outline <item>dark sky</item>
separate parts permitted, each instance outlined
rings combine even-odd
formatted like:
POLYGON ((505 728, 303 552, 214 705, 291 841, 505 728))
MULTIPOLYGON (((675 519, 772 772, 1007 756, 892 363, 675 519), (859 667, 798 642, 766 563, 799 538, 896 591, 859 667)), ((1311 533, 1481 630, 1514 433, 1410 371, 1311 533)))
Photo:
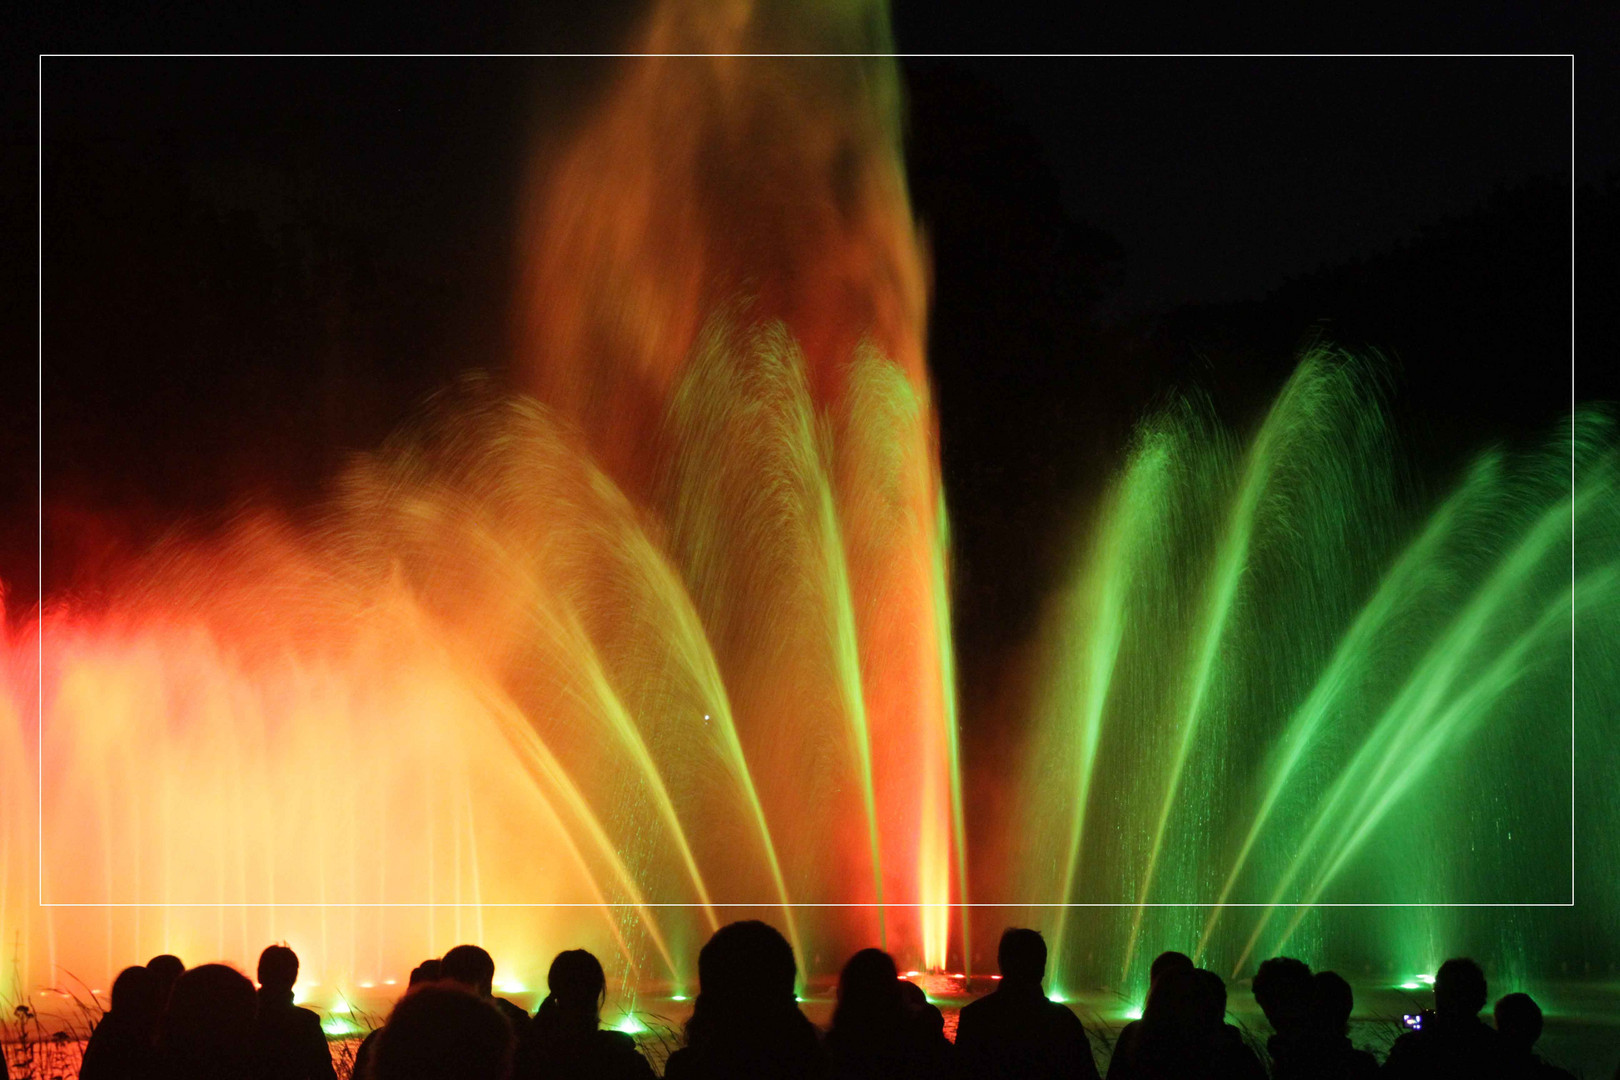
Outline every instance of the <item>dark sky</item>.
MULTIPOLYGON (((1398 359, 1411 435, 1445 469, 1484 438, 1534 436, 1568 407, 1569 62, 1565 59, 1119 59, 907 59, 908 157, 916 202, 937 258, 931 357, 943 413, 946 477, 956 527, 960 634, 969 673, 1027 630, 1073 514, 1107 477, 1139 415, 1176 388, 1207 391, 1235 425, 1249 423, 1287 375, 1296 343, 1315 328, 1398 359)), ((48 592, 79 586, 100 545, 136 546, 179 517, 208 518, 246 496, 307 506, 347 452, 374 446, 428 393, 468 366, 499 367, 511 257, 511 203, 531 135, 575 114, 609 70, 590 60, 56 59, 43 62, 44 343, 48 592)), ((464 20, 402 11, 383 37, 294 8, 283 22, 251 28, 197 12, 182 34, 173 10, 144 22, 113 6, 41 26, 50 48, 368 49, 613 48, 634 6, 619 4, 602 16, 565 23, 533 13, 464 20)), ((895 15, 900 49, 1005 48, 1021 32, 1050 47, 1153 51, 1154 25, 1125 20, 1066 42, 1027 20, 975 22, 964 7, 900 4, 895 15)), ((32 386, 5 397, 8 469, 0 579, 33 582, 32 386)), ((1601 138, 1611 54, 1597 51, 1575 67, 1583 108, 1576 171, 1595 234, 1614 215, 1614 144, 1601 138)), ((1584 24, 1547 18, 1528 26, 1487 4, 1458 48, 1562 49, 1584 24)), ((1334 42, 1282 24, 1295 49, 1377 48, 1366 25, 1334 42)), ((10 115, 9 164, 20 191, 33 117, 10 115)), ((1602 297, 1614 261, 1592 245, 1583 289, 1602 297)), ((1160 49, 1261 47, 1170 33, 1160 49)), ((1614 397, 1612 368, 1595 365, 1579 396, 1614 397)), ((33 223, 17 218, 15 250, 33 251, 33 223)), ((1591 304, 1593 337, 1608 338, 1614 324, 1591 304)), ((27 286, 34 267, 14 263, 11 279, 27 286)), ((18 327, 33 319, 10 293, 18 327)), ((1438 49, 1432 25, 1415 45, 1438 49)))
MULTIPOLYGON (((1123 298, 1131 307, 1256 298, 1289 276, 1384 249, 1436 218, 1469 210, 1495 187, 1536 175, 1567 175, 1570 150, 1571 65, 1567 58, 1270 58, 1134 58, 990 60, 964 63, 1001 92, 1007 108, 1039 142, 1059 183, 1065 211, 1108 229, 1131 254, 1123 298)), ((1581 161, 1581 178, 1592 179, 1615 162, 1612 147, 1596 147, 1581 161)))

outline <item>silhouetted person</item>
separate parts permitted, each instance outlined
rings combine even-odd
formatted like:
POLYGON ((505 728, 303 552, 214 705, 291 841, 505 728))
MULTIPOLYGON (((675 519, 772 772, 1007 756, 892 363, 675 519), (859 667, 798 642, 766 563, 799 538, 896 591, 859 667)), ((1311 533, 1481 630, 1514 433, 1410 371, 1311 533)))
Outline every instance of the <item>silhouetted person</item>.
POLYGON ((585 949, 563 951, 554 960, 548 972, 548 994, 519 1040, 513 1075, 520 1080, 563 1080, 574 1077, 590 1077, 599 1080, 653 1080, 655 1074, 629 1034, 600 1028, 600 1010, 605 994, 605 976, 599 960, 585 949))
POLYGON ((1513 993, 1500 998, 1494 1008, 1495 1027, 1502 1046, 1506 1074, 1517 1080, 1575 1080, 1570 1072, 1544 1063, 1532 1050, 1541 1033, 1543 1025, 1542 1010, 1527 993, 1513 993))
POLYGON ((458 945, 447 952, 441 961, 440 977, 463 985, 481 997, 490 1000, 505 1016, 516 1036, 521 1036, 530 1019, 527 1011, 508 1000, 493 996, 494 961, 488 952, 476 945, 458 945))
POLYGON ((1164 971, 1152 983, 1139 1021, 1128 1044, 1116 1044, 1108 1072, 1109 1080, 1169 1080, 1174 1077, 1193 1074, 1207 1063, 1209 1055, 1208 1041, 1200 1036, 1199 1027, 1203 1010, 1200 1000, 1201 990, 1193 968, 1176 965, 1164 971))
POLYGON ((1114 1080, 1175 1080, 1182 1077, 1198 1077, 1207 1080, 1265 1080, 1264 1068, 1237 1028, 1225 1023, 1226 995, 1224 982, 1212 972, 1178 964, 1168 965, 1153 982, 1133 1039, 1124 1045, 1117 1044, 1107 1075, 1114 1080))
MULTIPOLYGON (((1151 962, 1149 972, 1149 996, 1160 978, 1166 971, 1175 970, 1191 971, 1196 969, 1192 959, 1180 951, 1168 950, 1161 953, 1151 962)), ((1108 1075, 1115 1076, 1114 1060, 1129 1060, 1140 1032, 1141 1019, 1135 1019, 1127 1023, 1116 1037, 1108 1075)))
POLYGON ((922 1033, 921 1037, 926 1041, 931 1041, 935 1036, 946 1042, 946 1056, 952 1056, 953 1047, 944 1036, 945 1022, 941 1010, 929 1000, 921 987, 907 979, 899 981, 903 1005, 912 1023, 916 1024, 922 1033))
MULTIPOLYGON (((352 1070, 353 1080, 368 1080, 369 1076, 368 1070, 377 1039, 384 1028, 380 1026, 367 1033, 356 1052, 352 1070)), ((407 993, 413 987, 438 981, 441 976, 441 962, 439 958, 430 958, 415 967, 410 974, 407 987, 407 993)))
POLYGON ((299 970, 299 961, 293 950, 283 945, 271 945, 262 951, 257 968, 259 984, 254 1056, 256 1074, 260 1080, 336 1080, 329 1048, 317 1012, 294 1005, 294 989, 299 970))
POLYGON ((1505 1076, 1503 1048, 1496 1032, 1477 1016, 1487 1000, 1487 985, 1482 970, 1470 959, 1450 959, 1440 966, 1434 985, 1435 1011, 1423 1015, 1422 1028, 1403 1034, 1394 1042, 1381 1073, 1392 1078, 1453 1078, 1475 1080, 1505 1076))
POLYGON ((1309 1063, 1315 1055, 1316 1030, 1313 1026, 1315 983, 1308 965, 1296 958, 1274 957, 1261 963, 1252 981, 1252 994, 1275 1033, 1267 1040, 1267 1050, 1272 1060, 1272 1080, 1292 1080, 1312 1075, 1309 1063))
POLYGON ((166 1080, 242 1080, 253 1075, 252 1063, 257 1001, 252 981, 234 969, 222 964, 207 964, 185 971, 173 984, 165 1013, 160 1021, 157 1048, 160 1075, 166 1080))
POLYGON ((1377 1075, 1378 1063, 1370 1052, 1354 1048, 1348 1036, 1348 1024, 1354 1005, 1353 991, 1347 981, 1333 971, 1316 972, 1312 977, 1313 991, 1309 1027, 1311 1032, 1308 1075, 1326 1080, 1366 1080, 1377 1075))
POLYGON ((915 985, 900 979, 893 959, 880 949, 868 948, 855 953, 842 969, 837 988, 837 1002, 824 1043, 830 1061, 831 1075, 839 1080, 904 1080, 942 1077, 951 1049, 941 1030, 934 1031, 931 1017, 917 1009, 902 988, 915 985))
POLYGON ((369 1066, 371 1073, 367 1080, 510 1080, 514 1039, 509 1022, 491 1000, 452 982, 440 982, 412 987, 392 1011, 375 1046, 369 1066))
POLYGON ((1037 930, 1014 928, 1004 931, 998 946, 998 964, 1002 978, 997 990, 964 1007, 959 1016, 956 1051, 960 1075, 966 1078, 1002 1078, 1022 1080, 1063 1077, 1098 1078, 1089 1040, 1078 1018, 1064 1005, 1047 1000, 1042 988, 1047 956, 1045 943, 1037 930))
POLYGON ((1257 1054, 1244 1040, 1241 1031, 1235 1026, 1225 1022, 1227 1007, 1227 991, 1224 981, 1215 973, 1206 969, 1196 969, 1192 972, 1197 992, 1197 1025, 1199 1036, 1210 1044, 1212 1067, 1209 1075, 1246 1080, 1266 1080, 1266 1072, 1257 1054))
POLYGON ((151 958, 145 966, 157 977, 157 992, 160 1008, 166 1004, 174 983, 186 969, 184 963, 176 956, 169 954, 161 954, 151 958))
POLYGON ((135 966, 123 970, 113 982, 111 1009, 98 1023, 86 1045, 79 1073, 80 1080, 145 1080, 155 1077, 155 1042, 156 1025, 162 1010, 158 977, 145 967, 135 966))
POLYGON ((665 1080, 815 1080, 827 1076, 827 1062, 816 1027, 800 1012, 795 999, 796 965, 792 949, 779 932, 763 922, 749 920, 730 924, 717 931, 699 953, 699 992, 685 1030, 685 1046, 670 1056, 664 1072, 665 1080))

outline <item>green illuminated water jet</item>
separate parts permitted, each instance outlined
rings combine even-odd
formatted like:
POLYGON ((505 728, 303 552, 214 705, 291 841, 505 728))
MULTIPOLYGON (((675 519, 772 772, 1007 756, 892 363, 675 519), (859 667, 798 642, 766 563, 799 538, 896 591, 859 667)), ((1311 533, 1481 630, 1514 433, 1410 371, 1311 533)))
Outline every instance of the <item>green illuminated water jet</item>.
MULTIPOLYGON (((1375 971, 1418 971, 1413 951, 1472 952, 1515 971, 1555 957, 1584 956, 1617 945, 1591 915, 1421 905, 1561 903, 1570 899, 1571 865, 1593 842, 1571 837, 1571 811, 1603 828, 1620 820, 1613 798, 1572 784, 1571 729, 1600 721, 1618 686, 1613 651, 1620 634, 1620 487, 1614 423, 1598 409, 1582 410, 1540 447, 1485 450, 1437 497, 1416 479, 1388 425, 1382 366, 1329 348, 1309 350, 1252 437, 1241 447, 1197 400, 1181 400, 1146 420, 1082 542, 1069 582, 1053 598, 1035 678, 1023 775, 1028 778, 1012 809, 1021 856, 1007 860, 1009 901, 1045 904, 1058 985, 1137 985, 1154 953, 1175 947, 1236 976, 1279 949, 1375 971), (1572 669, 1588 681, 1572 695, 1572 669)), ((1592 777, 1614 760, 1612 738, 1593 742, 1592 777)), ((1613 880, 1597 879, 1587 893, 1620 900, 1613 880)))

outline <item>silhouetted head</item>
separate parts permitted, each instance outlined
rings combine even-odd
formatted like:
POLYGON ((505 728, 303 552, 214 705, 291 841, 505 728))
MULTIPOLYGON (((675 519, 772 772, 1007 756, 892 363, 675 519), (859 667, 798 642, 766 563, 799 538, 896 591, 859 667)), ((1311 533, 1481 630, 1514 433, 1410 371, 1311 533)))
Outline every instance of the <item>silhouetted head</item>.
POLYGON ((111 1012, 121 1022, 142 1030, 150 1032, 162 1010, 163 1003, 159 995, 159 982, 157 976, 144 966, 132 966, 124 969, 115 979, 111 991, 111 1012))
POLYGON ((1316 1026, 1321 1030, 1336 1035, 1346 1035, 1349 1020, 1354 1004, 1353 992, 1348 982, 1332 970, 1314 973, 1313 980, 1313 1014, 1316 1026))
POLYGON ((1308 965, 1298 959, 1276 956, 1261 963, 1252 981, 1253 995, 1274 1030, 1279 1033, 1296 1029, 1310 1018, 1314 990, 1312 976, 1308 965))
POLYGON ((837 1002, 830 1026, 834 1032, 877 1031, 896 1031, 905 1016, 905 1006, 901 988, 903 984, 892 957, 881 949, 867 948, 856 952, 844 966, 840 974, 837 990, 837 1002))
POLYGON ((506 1080, 510 1075, 514 1040, 510 1025, 493 1004, 457 985, 421 985, 407 993, 394 1008, 377 1042, 372 1059, 373 1080, 506 1080))
POLYGON ((944 1018, 940 1009, 930 1001, 922 988, 909 980, 897 979, 903 1010, 911 1017, 925 1028, 943 1036, 944 1028, 944 1018))
POLYGON ((797 1008, 795 993, 797 970, 791 946, 773 926, 751 919, 730 924, 715 932, 699 953, 699 991, 685 1032, 689 1046, 719 1040, 756 1041, 779 1038, 784 1031, 809 1025, 797 1008))
POLYGON ((168 954, 161 954, 150 959, 145 966, 158 978, 158 992, 160 1001, 166 1001, 174 983, 185 970, 185 965, 178 957, 168 954))
POLYGON ((1173 1034, 1191 1033, 1198 1029, 1208 1011, 1208 989, 1201 981, 1195 969, 1174 967, 1162 972, 1160 978, 1152 984, 1144 1007, 1142 1021, 1145 1026, 1156 1033, 1173 1034))
POLYGON ((264 949, 259 958, 257 968, 258 983, 267 990, 290 992, 297 980, 299 969, 299 959, 292 949, 284 945, 271 945, 264 949))
POLYGON ((1044 939, 1038 931, 1025 928, 1009 928, 1002 934, 998 947, 998 965, 1004 984, 1025 985, 1032 984, 1039 985, 1044 977, 1047 955, 1044 939))
POLYGON ((1487 1002, 1487 983, 1482 970, 1472 959, 1455 957, 1444 962, 1436 974, 1434 989, 1436 1013, 1460 1016, 1476 1016, 1487 1002))
POLYGON ((1499 999, 1494 1008, 1495 1027, 1501 1039, 1514 1050, 1528 1053, 1539 1038, 1543 1025, 1543 1011, 1527 993, 1511 993, 1499 999))
POLYGON ((762 921, 748 920, 730 924, 717 931, 704 946, 699 955, 700 994, 715 999, 766 1001, 785 1004, 794 1002, 797 969, 791 947, 777 930, 762 921))
POLYGON ((1196 968, 1191 958, 1185 954, 1177 951, 1166 951, 1159 954, 1151 963, 1149 972, 1150 980, 1150 985, 1158 980, 1165 971, 1175 969, 1192 971, 1196 968))
POLYGON ((245 1067, 252 1050, 258 1000, 251 980, 234 969, 222 964, 207 964, 185 971, 173 985, 160 1027, 159 1046, 175 1075, 228 1075, 245 1067))
POLYGON ((1197 1021, 1201 1027, 1212 1030, 1220 1028, 1224 1024, 1227 1002, 1227 992, 1225 984, 1218 974, 1206 969, 1195 969, 1192 974, 1196 989, 1197 1021))
POLYGON ((599 1022, 600 1010, 605 994, 605 974, 599 960, 586 949, 573 949, 559 953, 551 965, 547 975, 548 995, 542 1005, 542 1010, 561 1012, 587 1020, 592 1028, 599 1022))
POLYGON ((414 986, 425 983, 436 982, 442 978, 442 964, 440 958, 430 958, 417 965, 410 974, 408 981, 408 986, 414 986))
POLYGON ((483 996, 492 995, 495 968, 494 961, 488 952, 476 945, 458 945, 447 952, 441 960, 441 978, 457 982, 483 996))

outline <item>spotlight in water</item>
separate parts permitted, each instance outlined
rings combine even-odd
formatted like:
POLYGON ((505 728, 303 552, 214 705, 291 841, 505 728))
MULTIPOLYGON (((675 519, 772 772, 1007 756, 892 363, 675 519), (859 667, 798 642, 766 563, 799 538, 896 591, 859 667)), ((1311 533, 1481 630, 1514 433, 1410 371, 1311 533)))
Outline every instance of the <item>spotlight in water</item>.
POLYGON ((1420 982, 1414 981, 1408 981, 1400 984, 1400 989, 1411 990, 1419 990, 1424 988, 1420 982))
POLYGON ((688 1000, 688 997, 682 993, 676 993, 671 995, 670 1000, 676 1002, 684 1002, 688 1000))
POLYGON ((360 1032, 360 1028, 348 1020, 341 1017, 333 1016, 323 1021, 321 1025, 322 1031, 329 1036, 346 1036, 360 1032))
POLYGON ((1124 1016, 1130 1020, 1140 1020, 1143 1015, 1143 1008, 1139 1005, 1135 1005, 1126 1009, 1124 1016))
POLYGON ((352 1011, 349 1003, 344 999, 339 999, 332 1004, 329 1011, 334 1014, 348 1014, 352 1011))
POLYGON ((633 1036, 643 1033, 649 1029, 632 1014, 627 1014, 613 1029, 622 1033, 633 1036))
POLYGON ((1430 974, 1425 974, 1416 976, 1418 982, 1432 987, 1435 982, 1435 976, 1430 974))

